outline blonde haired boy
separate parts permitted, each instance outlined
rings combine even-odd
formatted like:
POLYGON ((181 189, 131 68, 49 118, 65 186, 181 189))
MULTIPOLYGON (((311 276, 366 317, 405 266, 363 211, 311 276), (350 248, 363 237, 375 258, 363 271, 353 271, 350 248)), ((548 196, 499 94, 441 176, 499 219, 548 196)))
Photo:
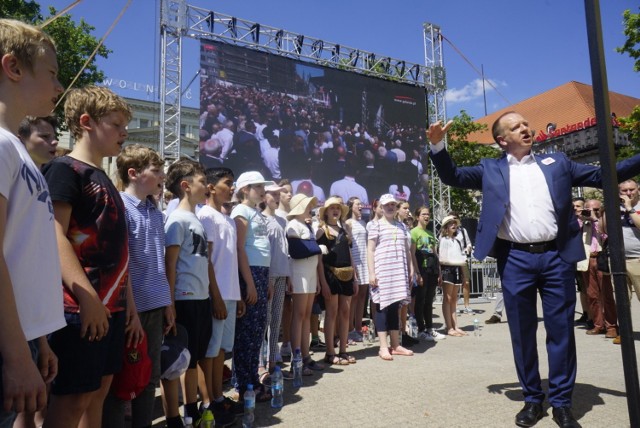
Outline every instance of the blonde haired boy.
POLYGON ((45 165, 43 172, 48 182, 53 202, 57 240, 61 261, 65 316, 68 326, 50 336, 50 345, 59 358, 59 373, 52 385, 52 398, 43 427, 100 427, 104 400, 109 390, 113 374, 120 370, 125 342, 136 343, 140 341, 143 333, 133 300, 128 274, 128 236, 123 202, 116 188, 101 167, 104 158, 118 155, 128 135, 126 127, 131 118, 131 112, 125 101, 108 89, 93 86, 70 91, 65 104, 65 119, 76 141, 73 149, 68 155, 57 158, 45 165))
POLYGON ((57 362, 44 337, 65 325, 62 309, 62 295, 59 285, 60 268, 53 224, 53 216, 47 184, 22 143, 16 137, 20 122, 27 115, 46 116, 53 110, 56 100, 63 89, 57 78, 58 65, 53 41, 39 29, 14 20, 0 19, 0 428, 12 427, 16 412, 42 410, 47 402, 45 383, 50 381, 57 373, 57 362))

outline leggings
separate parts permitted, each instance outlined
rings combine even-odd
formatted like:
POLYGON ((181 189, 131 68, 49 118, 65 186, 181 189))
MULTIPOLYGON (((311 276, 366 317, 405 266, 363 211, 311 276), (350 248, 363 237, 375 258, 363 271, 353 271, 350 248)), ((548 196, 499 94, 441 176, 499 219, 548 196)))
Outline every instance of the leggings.
MULTIPOLYGON (((284 301, 286 290, 286 281, 287 277, 276 277, 274 280, 274 286, 273 295, 267 306, 267 320, 266 318, 268 348, 267 361, 261 361, 261 364, 266 367, 269 361, 275 361, 275 357, 278 351, 278 343, 282 314, 284 301)), ((264 341, 262 346, 265 346, 264 341)))
POLYGON ((400 301, 393 303, 382 310, 380 309, 380 305, 376 303, 375 325, 376 331, 383 332, 400 329, 399 315, 400 301))
MULTIPOLYGON (((248 384, 259 385, 258 370, 261 346, 265 335, 267 312, 267 298, 269 275, 269 267, 249 266, 257 292, 257 302, 253 305, 246 305, 246 311, 244 316, 236 320, 235 339, 233 355, 233 370, 236 380, 235 387, 243 396, 248 384)), ((240 286, 242 295, 246 296, 247 285, 240 274, 240 286)))
POLYGON ((422 274, 423 285, 416 288, 415 310, 415 314, 419 332, 432 329, 433 325, 433 303, 435 298, 437 287, 437 276, 433 274, 422 274))

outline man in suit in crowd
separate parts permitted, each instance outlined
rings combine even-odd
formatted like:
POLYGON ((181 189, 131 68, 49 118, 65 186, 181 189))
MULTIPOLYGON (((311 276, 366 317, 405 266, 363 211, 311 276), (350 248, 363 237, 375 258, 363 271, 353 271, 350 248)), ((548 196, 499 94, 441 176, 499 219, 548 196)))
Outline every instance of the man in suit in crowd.
MULTIPOLYGON (((507 112, 499 117, 492 126, 493 139, 505 150, 501 159, 483 159, 478 166, 458 168, 445 150, 443 139, 451 123, 438 122, 429 126, 428 137, 431 143, 431 158, 443 183, 457 187, 483 191, 483 205, 477 231, 475 257, 481 260, 491 253, 496 257, 501 279, 517 374, 523 391, 525 405, 515 418, 516 425, 526 427, 534 426, 543 415, 542 405, 545 395, 541 387, 536 340, 537 319, 537 295, 541 295, 549 361, 549 402, 553 409, 553 420, 562 428, 581 427, 571 413, 572 397, 576 374, 576 354, 573 321, 576 299, 574 276, 577 262, 586 258, 580 229, 572 207, 571 188, 575 186, 602 187, 601 168, 572 162, 562 153, 534 155, 531 150, 535 137, 526 119, 516 112, 507 112)), ((625 180, 640 173, 640 155, 617 164, 618 180, 625 180)))

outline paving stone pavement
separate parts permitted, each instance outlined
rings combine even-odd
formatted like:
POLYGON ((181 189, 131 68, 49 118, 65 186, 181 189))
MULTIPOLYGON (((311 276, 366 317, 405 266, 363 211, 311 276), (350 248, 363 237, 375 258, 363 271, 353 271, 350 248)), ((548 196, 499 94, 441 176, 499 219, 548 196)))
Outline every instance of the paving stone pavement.
MULTIPOLYGON (((412 348, 416 354, 412 357, 395 357, 394 361, 383 361, 377 355, 377 344, 369 349, 359 345, 349 347, 349 353, 357 358, 357 363, 349 366, 332 366, 319 375, 304 378, 304 387, 294 392, 290 382, 285 382, 285 407, 272 410, 268 404, 258 404, 256 411, 256 426, 317 427, 378 427, 401 426, 452 427, 514 427, 514 417, 523 405, 521 392, 515 372, 507 323, 484 325, 484 321, 492 314, 493 302, 472 305, 476 315, 459 315, 459 325, 470 333, 468 337, 450 337, 436 343, 422 343, 412 348), (481 321, 482 336, 474 337, 472 325, 475 316, 481 321)), ((578 369, 573 408, 575 416, 584 427, 628 427, 629 422, 622 365, 621 348, 602 336, 587 336, 583 325, 575 326, 578 360, 578 369)), ((545 346, 545 328, 540 322, 538 333, 538 348, 541 374, 546 390, 548 367, 545 346)), ((535 427, 557 427, 545 402, 545 416, 535 427)), ((640 303, 635 299, 631 306, 633 319, 640 320, 640 303)), ((634 336, 637 353, 640 334, 636 325, 634 336)), ((441 307, 436 305, 435 313, 441 315, 441 307)), ((316 353, 315 358, 320 359, 325 353, 316 353)))
MULTIPOLYGON (((521 392, 515 372, 507 323, 485 325, 483 321, 491 316, 494 302, 472 304, 475 315, 459 315, 459 325, 469 333, 469 337, 451 337, 435 343, 422 342, 412 348, 416 354, 412 357, 395 356, 394 361, 384 361, 377 356, 377 344, 368 348, 360 344, 348 348, 349 353, 357 358, 357 363, 349 366, 333 366, 304 379, 304 386, 295 392, 290 381, 285 381, 285 406, 274 410, 266 403, 257 403, 255 426, 310 427, 382 427, 397 426, 452 427, 513 427, 515 415, 523 405, 521 392), (483 329, 480 337, 474 337, 472 323, 477 316, 483 329)), ((622 365, 621 348, 602 336, 588 336, 584 325, 577 325, 575 329, 578 359, 577 381, 573 396, 573 412, 583 427, 629 427, 629 422, 622 365)), ((540 356, 540 371, 546 391, 548 368, 544 325, 540 322, 538 332, 538 352, 540 356)), ((545 403, 545 415, 535 427, 555 427, 549 406, 545 403)), ((631 304, 632 320, 640 321, 640 302, 634 299, 631 304)), ((634 327, 634 340, 637 354, 640 342, 640 328, 634 327)), ((436 305, 434 321, 438 327, 441 321, 441 307, 436 305)), ((325 354, 318 351, 313 357, 319 361, 325 354)), ((242 426, 239 420, 235 426, 242 426)))

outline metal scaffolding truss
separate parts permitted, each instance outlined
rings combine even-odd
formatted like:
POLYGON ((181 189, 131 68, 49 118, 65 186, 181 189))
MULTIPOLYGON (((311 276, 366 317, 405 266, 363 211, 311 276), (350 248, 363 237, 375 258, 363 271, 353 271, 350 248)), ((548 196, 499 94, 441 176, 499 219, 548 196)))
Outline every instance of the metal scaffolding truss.
POLYGON ((160 110, 160 127, 159 131, 160 142, 159 146, 161 156, 170 164, 179 159, 181 151, 181 137, 180 133, 181 115, 182 72, 181 55, 182 38, 186 31, 186 14, 187 6, 185 0, 162 0, 160 17, 161 45, 160 110))
MULTIPOLYGON (((442 38, 439 26, 429 23, 424 23, 423 28, 425 55, 425 69, 424 78, 427 87, 431 88, 427 93, 427 101, 428 123, 434 123, 439 120, 446 124, 447 120, 445 102, 446 76, 443 57, 442 38)), ((450 188, 442 183, 432 163, 430 161, 431 193, 431 205, 434 230, 441 221, 449 212, 451 208, 450 201, 450 188)))
MULTIPOLYGON (((161 0, 161 41, 161 119, 160 136, 163 156, 170 163, 178 159, 180 155, 180 116, 182 84, 181 50, 182 37, 217 40, 296 59, 304 60, 331 67, 418 86, 426 88, 430 121, 446 119, 444 104, 445 75, 442 59, 442 46, 439 28, 431 24, 424 24, 425 65, 418 64, 342 45, 219 13, 187 4, 185 0, 161 0)), ((433 187, 439 181, 433 173, 432 185, 434 210, 438 219, 438 213, 449 208, 448 190, 440 184, 433 187)))
POLYGON ((428 86, 424 78, 424 66, 406 61, 342 45, 277 28, 192 6, 188 6, 188 37, 220 40, 238 45, 297 59, 312 61, 321 65, 357 72, 368 75, 421 86, 428 86))

